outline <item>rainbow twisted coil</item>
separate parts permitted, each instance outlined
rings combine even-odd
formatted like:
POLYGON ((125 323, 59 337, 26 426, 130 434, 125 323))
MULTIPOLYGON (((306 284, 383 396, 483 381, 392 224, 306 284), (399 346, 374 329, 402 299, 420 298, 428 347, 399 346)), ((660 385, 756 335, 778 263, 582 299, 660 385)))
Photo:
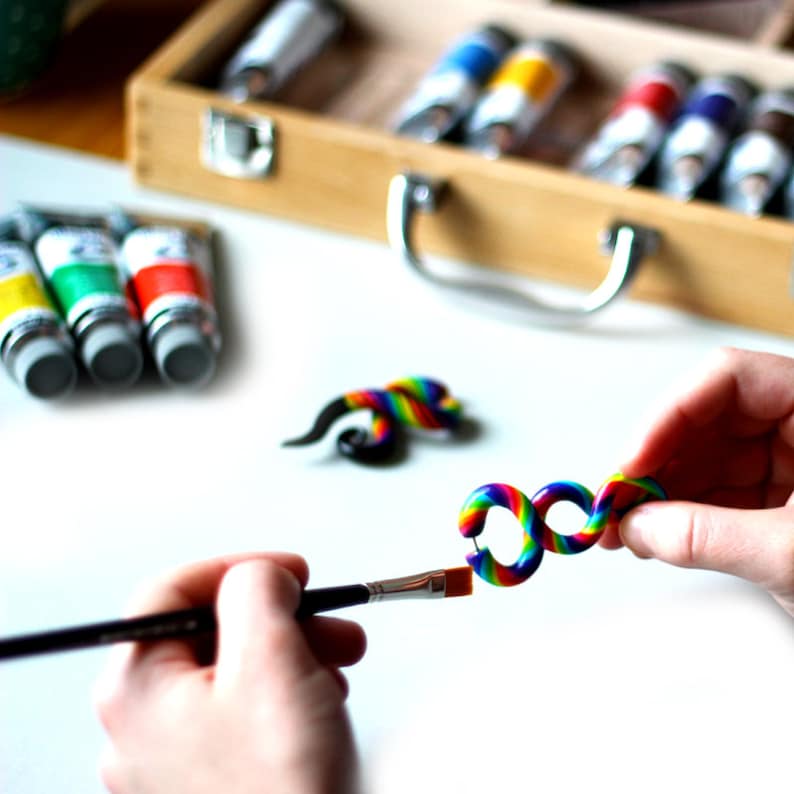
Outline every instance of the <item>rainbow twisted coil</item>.
POLYGON ((576 554, 593 546, 608 527, 616 526, 627 512, 643 502, 668 498, 661 486, 651 478, 630 479, 619 473, 607 479, 594 495, 582 485, 569 481, 558 481, 545 486, 530 499, 521 491, 512 486, 500 483, 485 484, 473 491, 466 500, 459 515, 459 530, 464 537, 474 539, 475 551, 465 556, 476 574, 489 583, 500 586, 514 586, 522 583, 536 571, 542 560, 544 550, 565 554, 576 554), (488 511, 493 507, 507 508, 516 516, 523 530, 523 545, 517 560, 511 565, 505 565, 496 560, 487 547, 479 547, 475 539, 483 532, 488 511), (571 502, 588 515, 585 525, 578 533, 563 536, 551 529, 544 519, 552 505, 559 502, 571 502))
POLYGON ((393 456, 398 446, 398 424, 432 430, 440 429, 455 430, 460 422, 461 404, 449 394, 446 386, 442 383, 428 378, 414 377, 394 381, 381 390, 372 389, 349 392, 331 402, 321 411, 310 431, 303 436, 284 442, 284 446, 296 446, 314 443, 323 437, 333 422, 344 415, 357 410, 368 409, 372 411, 371 429, 353 428, 344 431, 337 437, 337 446, 342 454, 360 462, 381 462, 393 456))

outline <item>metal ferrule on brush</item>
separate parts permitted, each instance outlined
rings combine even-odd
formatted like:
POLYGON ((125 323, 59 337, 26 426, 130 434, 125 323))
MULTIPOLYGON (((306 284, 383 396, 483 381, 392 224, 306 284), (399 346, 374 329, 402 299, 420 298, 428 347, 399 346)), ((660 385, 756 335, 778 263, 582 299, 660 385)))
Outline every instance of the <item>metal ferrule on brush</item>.
POLYGON ((444 598, 446 593, 446 574, 444 570, 437 570, 416 575, 372 582, 366 584, 370 594, 370 602, 389 600, 440 598, 444 598))

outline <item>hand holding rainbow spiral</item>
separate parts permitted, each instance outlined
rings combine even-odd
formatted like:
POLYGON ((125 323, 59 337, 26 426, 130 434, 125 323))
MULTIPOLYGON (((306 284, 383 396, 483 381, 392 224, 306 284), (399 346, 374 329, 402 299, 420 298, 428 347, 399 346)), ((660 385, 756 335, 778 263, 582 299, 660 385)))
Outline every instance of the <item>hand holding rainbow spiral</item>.
POLYGON ((335 421, 345 414, 362 409, 371 409, 372 421, 370 430, 355 428, 346 430, 337 437, 337 445, 341 454, 363 463, 381 462, 393 456, 398 445, 398 424, 427 429, 456 429, 460 422, 461 404, 450 395, 444 384, 428 378, 414 377, 391 382, 382 390, 360 390, 347 393, 328 404, 319 415, 310 431, 303 436, 283 442, 285 447, 309 444, 320 440, 335 421))
POLYGON ((651 478, 630 479, 619 473, 607 479, 594 495, 582 485, 568 481, 558 481, 545 486, 530 499, 514 486, 498 483, 485 484, 473 491, 466 500, 459 515, 459 530, 464 537, 473 539, 476 550, 465 557, 476 574, 489 583, 501 586, 514 586, 527 580, 538 568, 542 560, 544 549, 561 554, 575 554, 585 550, 596 543, 607 527, 615 526, 627 512, 643 502, 667 498, 661 486, 651 478), (478 547, 476 539, 484 529, 488 511, 495 506, 507 508, 516 516, 523 529, 523 546, 518 558, 512 565, 505 565, 496 560, 487 547, 478 547), (571 535, 561 535, 547 525, 545 518, 552 504, 565 501, 572 502, 588 515, 585 524, 579 532, 571 535))

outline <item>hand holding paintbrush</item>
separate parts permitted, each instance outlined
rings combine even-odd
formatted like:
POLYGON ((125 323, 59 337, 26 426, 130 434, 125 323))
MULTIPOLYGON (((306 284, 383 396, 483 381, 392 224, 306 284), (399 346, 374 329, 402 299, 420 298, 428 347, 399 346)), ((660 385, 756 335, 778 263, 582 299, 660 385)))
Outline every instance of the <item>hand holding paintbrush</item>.
POLYGON ((347 682, 340 669, 358 662, 367 644, 361 627, 350 621, 315 615, 320 612, 377 601, 410 598, 443 598, 471 594, 472 570, 466 567, 341 587, 306 589, 308 570, 304 560, 294 555, 274 554, 215 559, 184 568, 139 598, 130 610, 137 617, 0 640, 0 659, 119 643, 97 691, 97 708, 113 745, 100 768, 107 788, 114 792, 268 792, 355 792, 356 760, 346 709, 347 682))
MULTIPOLYGON (((56 629, 49 631, 0 639, 0 660, 47 653, 136 641, 152 641, 194 636, 216 632, 217 626, 214 605, 205 604, 197 606, 117 620, 56 629)), ((442 598, 469 595, 472 591, 472 569, 468 567, 441 569, 404 577, 343 586, 303 590, 295 616, 299 621, 318 613, 372 602, 422 598, 442 598)))
POLYGON ((309 574, 304 559, 287 553, 213 559, 181 569, 144 593, 131 607, 132 614, 168 613, 214 604, 218 627, 211 666, 202 663, 203 643, 187 638, 118 645, 114 650, 96 692, 97 708, 111 743, 101 765, 101 775, 109 791, 195 794, 257 792, 355 792, 356 757, 345 705, 347 686, 340 669, 358 662, 367 644, 362 629, 354 622, 321 616, 300 623, 294 618, 309 574))

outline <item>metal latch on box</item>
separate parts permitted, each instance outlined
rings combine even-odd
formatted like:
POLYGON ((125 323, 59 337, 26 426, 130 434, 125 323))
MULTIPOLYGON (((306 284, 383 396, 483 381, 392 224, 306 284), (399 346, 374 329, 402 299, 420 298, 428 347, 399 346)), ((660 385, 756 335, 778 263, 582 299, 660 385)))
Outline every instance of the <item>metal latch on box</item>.
POLYGON ((273 168, 275 155, 275 126, 271 119, 263 116, 250 117, 237 115, 210 107, 204 114, 202 131, 201 156, 204 166, 208 169, 227 176, 244 179, 263 179, 268 177, 273 168))

